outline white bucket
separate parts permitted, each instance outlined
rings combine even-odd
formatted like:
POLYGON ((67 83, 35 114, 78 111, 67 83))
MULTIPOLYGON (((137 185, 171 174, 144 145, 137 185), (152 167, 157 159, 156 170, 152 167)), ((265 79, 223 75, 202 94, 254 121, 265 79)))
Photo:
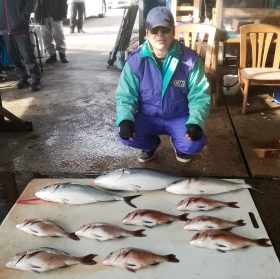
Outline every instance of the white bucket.
POLYGON ((234 95, 238 93, 239 89, 239 85, 238 76, 236 75, 224 75, 223 78, 223 93, 226 95, 234 95))

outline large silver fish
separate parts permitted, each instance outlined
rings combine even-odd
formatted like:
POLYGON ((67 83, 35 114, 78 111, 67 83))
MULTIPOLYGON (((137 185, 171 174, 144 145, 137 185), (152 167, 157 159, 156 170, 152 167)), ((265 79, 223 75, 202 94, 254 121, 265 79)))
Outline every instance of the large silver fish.
POLYGON ((183 214, 179 215, 175 215, 169 214, 154 210, 148 209, 142 209, 140 210, 136 210, 127 214, 123 219, 122 221, 124 224, 142 226, 151 227, 162 224, 167 224, 171 223, 176 220, 183 221, 187 221, 188 219, 187 217, 188 213, 183 214))
MULTIPOLYGON (((107 201, 123 201, 133 207, 137 207, 131 203, 131 200, 142 195, 125 196, 127 197, 107 191, 96 188, 92 186, 72 183, 59 183, 46 186, 34 194, 39 198, 43 200, 60 203, 76 205, 107 201)), ((20 200, 16 203, 20 203, 29 204, 36 203, 37 200, 31 199, 29 200, 20 200)))
POLYGON ((75 233, 71 233, 67 232, 61 227, 54 223, 49 220, 43 219, 38 219, 35 218, 31 219, 26 219, 23 223, 19 224, 16 225, 16 228, 33 235, 39 237, 67 237, 74 240, 79 240, 79 238, 75 233))
POLYGON ((240 219, 242 220, 234 221, 234 222, 212 216, 202 215, 193 218, 187 221, 184 227, 184 229, 192 231, 193 230, 200 230, 198 231, 207 230, 211 230, 226 229, 238 226, 243 226, 245 225, 244 220, 240 219))
POLYGON ((142 237, 146 236, 146 235, 142 233, 146 230, 142 229, 133 231, 127 230, 120 227, 119 226, 108 223, 102 222, 94 222, 96 223, 92 223, 81 226, 75 233, 76 235, 87 238, 91 239, 95 239, 100 241, 104 241, 118 238, 122 238, 130 236, 142 237))
POLYGON ((97 255, 92 254, 82 257, 75 257, 57 249, 51 248, 41 248, 39 249, 34 249, 25 251, 19 253, 10 260, 6 265, 6 267, 11 268, 39 273, 55 269, 62 268, 73 265, 80 264, 78 263, 89 265, 93 265, 97 263, 93 259, 97 255))
POLYGON ((135 191, 141 191, 156 190, 165 188, 172 183, 182 179, 182 177, 175 176, 164 172, 145 168, 125 168, 116 170, 104 175, 97 177, 94 181, 97 185, 106 189, 114 190, 135 191))
POLYGON ((206 231, 200 232, 194 235, 191 240, 190 244, 198 247, 202 247, 217 250, 221 252, 243 248, 250 246, 259 246, 268 247, 272 245, 267 243, 270 239, 261 238, 263 239, 250 239, 230 232, 219 230, 215 230, 213 231, 206 231))
POLYGON ((112 266, 118 266, 123 268, 131 272, 134 272, 139 269, 143 267, 160 264, 158 263, 163 262, 179 262, 175 255, 171 254, 167 255, 159 255, 145 250, 133 248, 123 248, 110 253, 104 260, 102 264, 112 266))
POLYGON ((236 183, 228 181, 222 179, 208 178, 189 178, 179 181, 175 182, 169 185, 166 189, 166 191, 171 193, 185 195, 206 195, 217 194, 232 191, 243 189, 255 189, 251 185, 243 183, 236 183))
POLYGON ((191 211, 204 211, 211 210, 216 208, 225 207, 239 208, 239 207, 236 202, 225 202, 208 198, 206 197, 199 197, 195 196, 197 197, 188 197, 180 201, 177 205, 177 209, 182 211, 186 210, 191 211))

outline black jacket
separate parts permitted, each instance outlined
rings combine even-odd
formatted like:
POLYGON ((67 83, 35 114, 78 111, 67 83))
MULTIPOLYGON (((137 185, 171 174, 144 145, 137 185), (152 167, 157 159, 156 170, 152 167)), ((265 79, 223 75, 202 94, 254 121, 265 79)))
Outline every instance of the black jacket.
POLYGON ((52 17, 55 21, 59 21, 65 19, 67 16, 67 0, 38 0, 38 4, 35 13, 35 20, 41 24, 42 25, 44 25, 44 18, 52 17))
POLYGON ((0 0, 0 30, 9 33, 18 33, 25 32, 29 30, 29 23, 30 13, 34 12, 37 0, 0 0))

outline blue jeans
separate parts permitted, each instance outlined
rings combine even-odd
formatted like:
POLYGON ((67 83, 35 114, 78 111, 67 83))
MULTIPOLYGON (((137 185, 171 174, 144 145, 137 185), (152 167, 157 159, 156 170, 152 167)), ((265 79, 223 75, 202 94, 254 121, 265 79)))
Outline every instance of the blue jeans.
POLYGON ((154 116, 154 117, 149 116, 139 113, 135 114, 135 133, 136 135, 133 141, 127 140, 120 138, 119 133, 119 129, 117 129, 117 136, 119 140, 122 144, 148 152, 154 150, 156 146, 157 142, 157 137, 164 134, 169 135, 172 139, 173 145, 177 153, 190 154, 194 154, 200 152, 207 142, 207 138, 204 134, 201 139, 197 141, 186 140, 186 128, 185 124, 187 120, 187 116, 181 116, 176 118, 170 119, 163 119, 163 118, 154 116))

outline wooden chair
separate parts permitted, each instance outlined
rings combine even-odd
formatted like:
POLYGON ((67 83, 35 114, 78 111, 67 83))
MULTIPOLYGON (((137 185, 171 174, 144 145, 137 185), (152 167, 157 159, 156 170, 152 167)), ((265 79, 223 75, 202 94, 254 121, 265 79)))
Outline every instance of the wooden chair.
POLYGON ((219 80, 217 71, 218 61, 218 56, 219 42, 217 34, 217 28, 211 25, 201 24, 180 24, 175 26, 175 38, 185 44, 185 46, 189 47, 197 52, 204 62, 205 70, 209 80, 211 88, 212 102, 212 107, 215 107, 219 101, 220 95, 220 91, 219 80))
POLYGON ((246 114, 246 107, 248 96, 249 86, 253 85, 280 86, 280 71, 279 67, 280 61, 280 27, 267 24, 250 24, 248 25, 244 25, 240 27, 240 59, 239 78, 240 88, 243 94, 242 114, 246 114), (271 65, 267 65, 269 61, 268 56, 272 53, 271 65))

